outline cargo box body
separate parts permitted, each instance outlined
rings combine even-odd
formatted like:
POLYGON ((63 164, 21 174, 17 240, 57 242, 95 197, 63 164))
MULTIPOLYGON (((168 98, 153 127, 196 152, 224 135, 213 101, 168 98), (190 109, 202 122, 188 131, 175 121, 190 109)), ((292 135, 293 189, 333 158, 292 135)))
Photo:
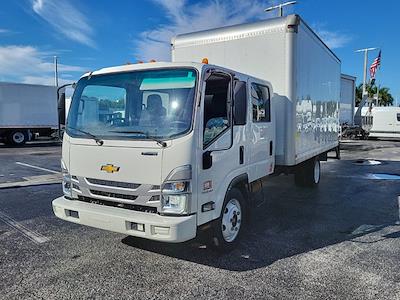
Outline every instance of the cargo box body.
POLYGON ((350 126, 354 125, 355 101, 355 85, 356 77, 351 76, 349 75, 341 74, 341 89, 340 112, 340 116, 339 120, 341 125, 345 124, 350 126))
POLYGON ((58 128, 57 109, 57 91, 56 87, 50 86, 25 84, 11 83, 4 83, 0 83, 0 128, 24 128, 28 129, 37 128, 58 128))
POLYGON ((203 58, 208 58, 210 63, 232 69, 271 82, 274 92, 273 103, 276 126, 276 165, 293 166, 338 146, 339 121, 340 84, 341 66, 340 61, 335 55, 303 21, 298 15, 291 15, 286 17, 271 19, 255 23, 238 25, 176 36, 172 41, 172 61, 177 62, 201 62, 203 58))

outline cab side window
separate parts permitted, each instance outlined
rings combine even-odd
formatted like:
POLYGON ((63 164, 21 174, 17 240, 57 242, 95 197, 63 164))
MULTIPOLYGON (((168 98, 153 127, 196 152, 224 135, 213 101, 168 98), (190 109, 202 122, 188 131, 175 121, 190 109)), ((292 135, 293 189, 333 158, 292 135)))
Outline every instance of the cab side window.
POLYGON ((223 74, 214 74, 207 80, 204 101, 204 116, 203 139, 203 147, 205 148, 220 136, 229 126, 229 112, 228 105, 230 86, 230 77, 223 74))
POLYGON ((253 83, 252 82, 251 89, 251 97, 253 113, 253 122, 271 122, 270 96, 269 88, 265 86, 253 83))

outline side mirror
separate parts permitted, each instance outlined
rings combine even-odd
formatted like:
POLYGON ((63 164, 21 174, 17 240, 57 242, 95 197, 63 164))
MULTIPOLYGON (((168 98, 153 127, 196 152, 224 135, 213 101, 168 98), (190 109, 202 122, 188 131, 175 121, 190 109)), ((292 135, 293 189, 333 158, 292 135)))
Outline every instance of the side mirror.
POLYGON ((60 126, 65 126, 66 122, 66 117, 65 98, 65 91, 64 91, 59 94, 58 103, 58 121, 60 126))
POLYGON ((244 125, 246 124, 247 114, 247 97, 246 82, 240 81, 235 81, 234 94, 234 107, 233 111, 234 119, 234 125, 244 125))
POLYGON ((211 151, 207 151, 203 153, 203 160, 202 164, 203 170, 210 169, 212 165, 212 160, 211 151))
POLYGON ((57 90, 57 99, 58 119, 58 129, 59 139, 62 140, 63 134, 63 128, 66 124, 66 87, 70 86, 75 89, 76 85, 77 84, 74 83, 70 84, 66 84, 62 86, 60 86, 57 90))

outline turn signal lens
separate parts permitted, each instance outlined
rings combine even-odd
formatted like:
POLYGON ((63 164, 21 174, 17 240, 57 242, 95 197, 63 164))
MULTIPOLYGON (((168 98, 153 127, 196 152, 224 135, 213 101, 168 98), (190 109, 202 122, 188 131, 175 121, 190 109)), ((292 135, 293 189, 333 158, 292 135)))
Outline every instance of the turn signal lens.
POLYGON ((180 182, 173 182, 167 183, 163 186, 162 191, 162 193, 178 193, 185 192, 188 190, 189 184, 188 182, 184 181, 180 182))

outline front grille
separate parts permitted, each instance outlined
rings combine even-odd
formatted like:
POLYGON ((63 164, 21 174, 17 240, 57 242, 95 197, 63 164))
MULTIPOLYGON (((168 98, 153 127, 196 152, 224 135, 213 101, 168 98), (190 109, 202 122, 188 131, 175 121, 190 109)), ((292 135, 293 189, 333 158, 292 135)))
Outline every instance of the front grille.
POLYGON ((90 178, 86 178, 86 179, 89 183, 103 186, 107 186, 124 188, 131 189, 136 189, 141 185, 139 184, 113 181, 97 179, 90 178))
POLYGON ((89 203, 107 206, 115 207, 119 208, 132 210, 141 212, 152 213, 157 213, 157 208, 155 207, 146 206, 131 204, 121 203, 105 200, 96 199, 88 197, 82 196, 78 196, 78 200, 81 201, 89 203))
POLYGON ((107 197, 120 199, 131 200, 136 200, 138 196, 122 194, 118 193, 109 192, 94 190, 90 190, 90 193, 94 195, 102 196, 107 197))

